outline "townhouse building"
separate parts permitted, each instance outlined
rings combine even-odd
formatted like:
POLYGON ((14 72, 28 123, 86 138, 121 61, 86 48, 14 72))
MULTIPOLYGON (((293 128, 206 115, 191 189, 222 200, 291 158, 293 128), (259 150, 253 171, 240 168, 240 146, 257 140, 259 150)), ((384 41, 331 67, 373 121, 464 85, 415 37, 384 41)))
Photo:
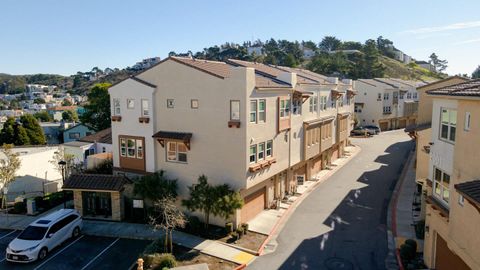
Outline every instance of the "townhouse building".
MULTIPOLYGON (((417 168, 422 165, 421 174, 427 174, 425 190, 426 201, 424 259, 427 266, 433 269, 480 269, 480 253, 478 249, 480 245, 480 236, 477 232, 480 221, 480 170, 476 161, 476 156, 480 147, 479 139, 480 131, 480 125, 478 120, 480 116, 480 80, 472 80, 441 87, 433 85, 425 92, 431 102, 431 135, 428 143, 417 140, 417 144, 426 144, 420 147, 428 152, 428 164, 423 158, 417 168)), ((466 79, 456 77, 446 81, 441 81, 443 85, 466 79)))
POLYGON ((418 93, 416 89, 421 83, 389 78, 376 78, 374 79, 360 79, 356 81, 356 88, 358 92, 355 103, 355 109, 357 125, 362 126, 371 125, 379 127, 382 131, 403 128, 415 124, 418 110, 418 93))
MULTIPOLYGON (((231 218, 236 224, 247 222, 263 210, 272 206, 287 195, 295 193, 296 186, 311 178, 322 169, 326 169, 333 160, 343 155, 345 147, 348 143, 348 135, 353 126, 353 112, 355 91, 353 81, 326 77, 306 70, 275 66, 236 60, 220 62, 178 57, 170 57, 141 73, 109 88, 112 107, 112 128, 113 160, 116 177, 125 176, 133 180, 134 176, 164 170, 169 178, 178 179, 178 191, 180 199, 188 197, 188 186, 195 184, 200 175, 206 175, 210 183, 214 185, 226 183, 241 193, 246 205, 231 218)), ((82 193, 74 193, 80 205, 82 193)), ((213 223, 224 224, 222 220, 213 220, 213 223)), ((115 185, 115 194, 122 189, 115 185)), ((115 214, 115 218, 122 218, 122 214, 115 214)), ((115 206, 118 210, 124 206, 115 206)))

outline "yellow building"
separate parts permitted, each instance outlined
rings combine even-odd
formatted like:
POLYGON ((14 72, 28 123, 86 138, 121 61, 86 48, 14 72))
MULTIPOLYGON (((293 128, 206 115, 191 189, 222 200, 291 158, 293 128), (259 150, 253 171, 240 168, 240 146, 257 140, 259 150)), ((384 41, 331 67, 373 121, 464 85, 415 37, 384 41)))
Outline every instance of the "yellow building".
MULTIPOLYGON (((426 206, 425 211, 426 215, 424 253, 424 261, 428 267, 440 270, 445 269, 480 269, 480 235, 477 228, 480 221, 480 168, 476 160, 476 156, 480 150, 480 88, 480 80, 467 81, 451 85, 452 82, 464 79, 455 77, 430 86, 428 90, 424 88, 423 96, 431 106, 431 111, 427 106, 423 107, 421 99, 420 108, 425 109, 424 116, 431 116, 431 127, 428 132, 430 136, 423 138, 422 131, 411 132, 417 137, 417 177, 426 179, 426 206)), ((423 118, 428 125, 428 118, 423 118)))

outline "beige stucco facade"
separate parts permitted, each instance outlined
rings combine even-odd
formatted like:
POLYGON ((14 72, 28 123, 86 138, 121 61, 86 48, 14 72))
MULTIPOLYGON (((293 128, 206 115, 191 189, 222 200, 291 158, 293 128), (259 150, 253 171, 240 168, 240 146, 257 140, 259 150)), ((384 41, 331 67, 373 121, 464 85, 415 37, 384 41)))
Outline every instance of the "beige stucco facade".
MULTIPOLYGON (((421 133, 417 140, 417 144, 424 145, 426 141, 433 142, 429 156, 429 162, 417 152, 417 178, 426 176, 427 184, 425 188, 427 193, 426 220, 426 228, 424 251, 424 261, 429 268, 444 269, 480 269, 480 236, 478 232, 478 224, 480 224, 480 209, 478 203, 474 199, 462 196, 456 185, 480 179, 480 170, 476 158, 480 150, 480 144, 478 140, 480 136, 480 125, 478 121, 480 117, 480 98, 459 96, 426 94, 425 97, 432 103, 431 120, 431 127, 429 141, 421 137, 425 135, 421 133), (440 117, 443 110, 451 110, 455 112, 456 129, 454 141, 442 139, 440 117), (447 192, 448 200, 444 200, 445 187, 440 194, 436 192, 437 181, 438 177, 434 173, 437 168, 450 176, 447 192), (466 116, 470 114, 470 121, 466 121, 466 116), (444 258, 446 253, 449 259, 444 258), (446 245, 442 245, 445 241, 446 245)), ((449 83, 458 82, 462 78, 455 78, 449 83)), ((424 122, 429 121, 425 117, 424 122)))
MULTIPOLYGON (((122 151, 119 139, 122 135, 145 139, 144 156, 146 173, 164 170, 169 178, 178 179, 178 191, 180 199, 188 196, 188 187, 197 182, 198 177, 203 174, 207 176, 210 183, 215 185, 227 183, 234 189, 240 192, 247 202, 258 203, 263 200, 262 209, 270 207, 275 200, 282 199, 287 193, 295 191, 297 176, 310 177, 320 168, 313 160, 331 160, 333 148, 338 148, 341 156, 344 147, 348 142, 348 135, 353 125, 353 98, 353 81, 330 78, 320 79, 318 83, 303 84, 297 81, 297 73, 282 70, 275 76, 256 73, 256 68, 231 65, 219 62, 207 62, 200 60, 170 58, 144 72, 109 89, 111 100, 120 100, 120 120, 112 121, 113 154, 114 164, 118 172, 124 171, 120 162, 122 151), (330 144, 315 155, 305 158, 304 122, 328 118, 329 129, 323 128, 322 132, 330 132, 330 144), (169 160, 168 141, 181 143, 177 140, 152 138, 159 131, 191 134, 186 155, 181 162, 169 160), (127 109, 127 100, 132 100, 135 105, 139 104, 139 99, 147 99, 150 103, 149 123, 139 123, 140 109, 127 109), (280 118, 280 99, 292 103, 295 98, 301 98, 300 113, 298 107, 293 113, 293 106, 289 107, 285 117, 280 118), (239 118, 232 125, 231 112, 232 102, 240 102, 239 118), (260 109, 254 110, 252 102, 265 104, 264 119, 259 119, 260 109), (270 152, 265 151, 262 157, 258 155, 262 146, 271 145, 270 152), (251 161, 250 150, 253 145, 257 150, 255 161, 251 161), (312 111, 309 99, 317 99, 317 109, 312 111), (258 80, 271 80, 270 85, 259 87, 258 80), (342 118, 342 130, 337 130, 340 114, 342 118), (256 121, 251 121, 251 111, 255 111, 256 121), (324 99, 326 103, 325 108, 319 106, 324 99), (340 94, 333 95, 332 89, 340 94)), ((231 219, 237 223, 244 222, 248 215, 242 215, 243 208, 231 219)), ((223 224, 221 220, 213 219, 214 223, 223 224)), ((112 116, 116 113, 112 104, 112 116)), ((320 137, 320 132, 311 135, 320 137)))

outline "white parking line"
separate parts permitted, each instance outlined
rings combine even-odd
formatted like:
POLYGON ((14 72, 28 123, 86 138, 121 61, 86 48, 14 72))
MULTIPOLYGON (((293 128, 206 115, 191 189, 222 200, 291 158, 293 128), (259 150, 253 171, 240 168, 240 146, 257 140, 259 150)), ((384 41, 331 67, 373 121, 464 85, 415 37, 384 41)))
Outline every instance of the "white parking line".
POLYGON ((108 246, 101 252, 96 256, 86 265, 82 268, 80 269, 83 270, 85 269, 90 265, 99 257, 115 244, 117 242, 121 239, 119 238, 118 238, 108 246))
POLYGON ((38 270, 40 268, 52 259, 54 258, 59 254, 60 254, 66 249, 77 242, 78 241, 84 237, 84 235, 81 235, 80 237, 62 249, 52 256, 50 257, 41 264, 35 268, 34 269, 34 270, 38 270))
POLYGON ((0 240, 16 232, 18 230, 15 230, 1 237, 0 236, 0 240))

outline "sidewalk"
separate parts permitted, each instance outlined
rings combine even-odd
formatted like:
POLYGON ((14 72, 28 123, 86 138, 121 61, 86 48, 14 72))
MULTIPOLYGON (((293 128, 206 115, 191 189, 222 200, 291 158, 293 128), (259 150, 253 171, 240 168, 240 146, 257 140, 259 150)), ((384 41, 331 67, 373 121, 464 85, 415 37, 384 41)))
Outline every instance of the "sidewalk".
MULTIPOLYGON (((8 229, 21 230, 25 229, 28 225, 39 218, 39 217, 48 215, 49 214, 60 209, 63 209, 63 204, 61 204, 41 214, 34 216, 23 215, 11 214, 0 213, 0 229, 8 229)), ((68 201, 67 203, 67 207, 69 206, 73 206, 73 201, 68 201)))
MULTIPOLYGON (((151 227, 145 224, 126 223, 84 220, 83 234, 97 236, 105 236, 121 238, 156 240, 164 235, 164 231, 153 231, 151 227)), ((173 235, 173 242, 180 245, 197 250, 203 253, 242 265, 244 264, 248 264, 255 256, 213 240, 208 240, 192 235, 174 230, 173 235)))
POLYGON ((297 191, 295 195, 289 197, 287 203, 281 203, 279 209, 269 209, 262 212, 249 222, 249 230, 255 232, 267 235, 273 234, 276 226, 287 211, 294 203, 297 200, 305 194, 310 192, 321 183, 327 179, 351 160, 351 158, 360 152, 361 148, 353 146, 349 146, 345 148, 345 157, 340 158, 332 162, 332 167, 328 170, 322 170, 302 185, 297 187, 297 191))
POLYGON ((414 156, 406 166, 405 174, 399 190, 395 213, 396 224, 394 233, 396 248, 399 248, 401 244, 403 244, 406 239, 413 239, 417 241, 417 250, 421 252, 423 249, 423 240, 416 238, 414 223, 419 220, 413 218, 418 213, 414 209, 413 203, 415 199, 416 185, 415 179, 414 160, 414 156))

